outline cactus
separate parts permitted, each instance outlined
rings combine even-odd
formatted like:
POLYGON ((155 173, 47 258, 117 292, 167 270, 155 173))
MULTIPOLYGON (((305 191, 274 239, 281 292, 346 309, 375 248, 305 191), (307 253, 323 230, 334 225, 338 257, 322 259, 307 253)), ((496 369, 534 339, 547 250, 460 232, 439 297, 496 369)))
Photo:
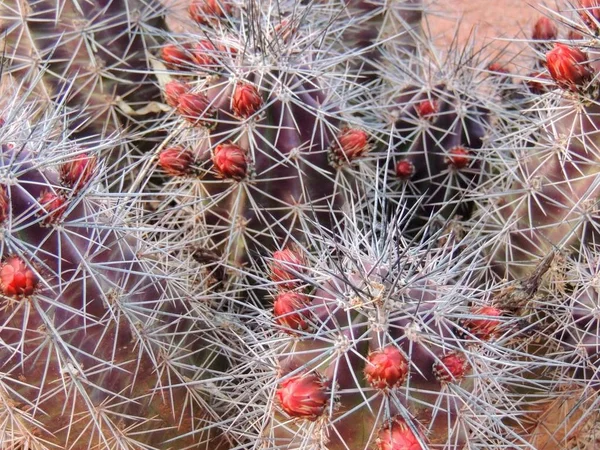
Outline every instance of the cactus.
POLYGON ((262 380, 270 375, 271 383, 260 382, 263 403, 255 401, 258 395, 252 391, 245 394, 259 415, 267 413, 272 418, 261 420, 256 439, 268 448, 423 448, 486 448, 494 436, 504 436, 504 446, 519 440, 509 421, 520 423, 519 405, 512 388, 527 386, 528 381, 512 367, 520 356, 507 343, 509 334, 515 335, 515 320, 490 303, 489 291, 477 288, 476 261, 484 255, 475 251, 456 258, 453 245, 437 249, 433 246, 442 239, 439 235, 418 245, 404 239, 396 225, 374 227, 367 232, 356 223, 346 223, 343 231, 322 231, 311 240, 311 248, 290 247, 274 253, 265 263, 265 284, 272 291, 273 313, 266 321, 264 335, 257 340, 255 354, 265 354, 256 377, 262 380))
POLYGON ((406 62, 396 62, 395 54, 385 54, 392 67, 386 74, 384 89, 375 97, 370 120, 380 128, 380 143, 376 155, 380 161, 382 182, 387 188, 393 215, 395 205, 401 205, 412 212, 407 231, 417 233, 426 228, 444 227, 452 217, 468 218, 473 208, 472 198, 478 186, 488 180, 486 159, 490 158, 487 141, 496 116, 501 114, 494 105, 498 98, 497 87, 489 77, 484 77, 482 67, 486 60, 470 48, 470 43, 463 49, 451 48, 445 57, 431 45, 419 45, 415 55, 406 62))
POLYGON ((145 121, 156 119, 155 114, 161 110, 151 101, 160 100, 160 92, 147 74, 148 65, 146 51, 157 44, 149 30, 162 26, 162 8, 159 3, 134 0, 112 0, 108 2, 88 2, 76 0, 46 1, 28 1, 6 0, 0 7, 0 53, 4 61, 3 65, 6 73, 10 73, 24 81, 49 101, 57 101, 69 107, 69 127, 76 138, 102 136, 112 140, 117 134, 122 142, 110 148, 112 172, 127 172, 137 147, 148 150, 152 143, 139 138, 145 132, 145 121), (43 83, 37 80, 43 74, 43 83))
POLYGON ((4 122, 0 130, 0 213, 1 222, 0 273, 0 439, 5 449, 32 448, 157 448, 227 448, 227 439, 218 429, 227 407, 213 392, 235 348, 227 346, 228 332, 219 325, 229 314, 221 310, 219 322, 213 319, 212 301, 189 280, 183 263, 166 259, 140 240, 141 231, 127 226, 131 206, 125 194, 108 196, 101 172, 107 169, 96 156, 116 142, 103 139, 86 148, 61 128, 63 115, 60 109, 39 111, 36 99, 22 96, 28 90, 21 85, 0 109, 4 122))
POLYGON ((160 57, 167 70, 158 70, 157 75, 164 83, 165 102, 174 108, 163 127, 171 131, 148 166, 146 180, 152 181, 151 174, 165 174, 169 180, 163 185, 149 186, 160 203, 156 217, 158 226, 181 232, 173 249, 183 246, 210 252, 224 265, 231 269, 246 264, 251 268, 257 256, 276 249, 288 242, 302 242, 312 222, 334 224, 348 199, 363 196, 360 179, 374 179, 373 170, 359 160, 368 158, 370 135, 352 115, 346 100, 353 97, 352 85, 344 74, 328 73, 339 61, 322 58, 314 42, 323 30, 313 30, 302 19, 303 12, 274 11, 259 2, 248 2, 247 9, 225 2, 222 17, 201 19, 194 15, 201 32, 161 48, 160 57))

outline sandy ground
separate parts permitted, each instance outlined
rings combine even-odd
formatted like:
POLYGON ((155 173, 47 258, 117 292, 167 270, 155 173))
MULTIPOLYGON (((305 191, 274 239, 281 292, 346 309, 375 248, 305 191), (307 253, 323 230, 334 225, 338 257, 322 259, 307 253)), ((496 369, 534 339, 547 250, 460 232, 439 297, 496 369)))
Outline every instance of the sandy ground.
MULTIPOLYGON (((533 26, 537 19, 542 16, 543 9, 540 5, 541 1, 535 0, 436 0, 431 6, 431 13, 428 18, 434 36, 439 34, 437 41, 441 45, 446 45, 458 28, 459 41, 465 42, 472 30, 476 32, 476 45, 481 46, 489 44, 498 49, 505 48, 508 44, 504 39, 509 39, 529 37, 533 26)), ((512 53, 516 53, 526 47, 523 43, 512 42, 506 58, 510 58, 512 53)))

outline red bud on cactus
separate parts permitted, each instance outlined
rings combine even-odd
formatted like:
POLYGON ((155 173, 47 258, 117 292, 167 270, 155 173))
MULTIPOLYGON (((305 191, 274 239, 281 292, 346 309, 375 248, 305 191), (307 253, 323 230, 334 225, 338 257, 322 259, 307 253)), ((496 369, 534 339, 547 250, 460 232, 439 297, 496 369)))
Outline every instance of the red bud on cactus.
POLYGON ((161 57, 167 67, 173 70, 180 68, 185 65, 189 65, 193 62, 191 52, 190 54, 189 49, 173 44, 168 44, 162 48, 161 53, 161 57))
POLYGON ((449 150, 448 154, 445 158, 445 162, 449 165, 459 170, 464 168, 468 166, 471 160, 469 151, 463 147, 458 146, 449 150))
POLYGON ((413 163, 410 161, 405 159, 398 162, 396 166, 396 174, 399 178, 404 180, 409 179, 414 175, 416 170, 413 163))
POLYGON ((579 0, 580 9, 579 7, 579 13, 581 17, 585 24, 593 30, 597 32, 598 26, 598 22, 600 22, 600 2, 597 0, 579 0))
POLYGON ((546 54, 546 63, 550 74, 559 87, 573 91, 577 91, 582 87, 589 83, 593 78, 594 72, 588 62, 588 57, 585 53, 578 49, 564 44, 556 43, 551 51, 546 54))
POLYGON ((175 177, 191 175, 195 173, 194 162, 194 156, 190 151, 178 146, 167 148, 161 151, 158 157, 158 164, 167 174, 175 177))
POLYGON ((291 249, 287 248, 285 249, 274 252, 272 256, 273 260, 271 264, 271 280, 279 284, 278 287, 285 289, 293 289, 301 283, 296 274, 299 274, 303 272, 305 263, 301 255, 291 249))
POLYGON ((481 307, 475 307, 471 309, 471 314, 478 316, 487 316, 490 318, 477 318, 467 319, 462 322, 463 327, 469 331, 471 335, 472 335, 479 339, 487 340, 494 336, 498 329, 502 321, 493 319, 493 317, 501 317, 503 312, 499 309, 492 306, 483 306, 481 307))
POLYGON ((499 63, 492 63, 488 65, 488 71, 492 72, 495 74, 508 74, 511 72, 505 67, 499 63))
POLYGON ((63 185, 77 191, 84 187, 93 177, 97 168, 97 159, 95 156, 84 153, 76 156, 72 160, 65 163, 60 167, 60 178, 63 185))
POLYGON ((57 222, 61 219, 66 207, 66 199, 63 197, 51 191, 43 191, 38 201, 40 203, 42 210, 41 215, 43 216, 42 225, 49 225, 57 222))
POLYGON ((337 163, 343 163, 349 161, 353 161, 369 151, 369 147, 368 136, 366 132, 362 130, 353 128, 343 128, 338 135, 336 142, 333 143, 332 148, 333 155, 337 163))
POLYGON ((305 419, 313 421, 322 416, 326 409, 329 396, 327 383, 321 376, 313 372, 300 374, 287 379, 281 383, 276 393, 277 398, 283 410, 291 417, 305 419))
POLYGON ((418 438, 402 417, 396 416, 379 431, 376 443, 378 450, 423 450, 418 438))
POLYGON ((201 25, 207 25, 211 22, 225 17, 231 12, 232 6, 229 0, 192 0, 189 6, 188 11, 191 18, 197 23, 201 25))
POLYGON ((13 297, 28 296, 33 294, 38 283, 37 276, 25 263, 22 259, 16 256, 13 256, 6 259, 4 263, 0 267, 0 288, 5 296, 13 297))
POLYGON ((192 56, 193 60, 196 64, 202 68, 211 68, 214 70, 217 63, 215 57, 218 51, 211 41, 207 40, 202 40, 194 44, 192 51, 192 56))
POLYGON ((297 30, 296 26, 288 19, 284 19, 274 27, 275 34, 285 43, 288 43, 291 37, 297 30))
POLYGON ((309 328, 309 324, 306 319, 305 311, 303 311, 309 303, 307 297, 304 295, 297 292, 288 291, 278 294, 275 300, 273 312, 275 317, 275 321, 289 332, 292 330, 300 330, 304 331, 309 328))
POLYGON ((433 364, 433 372, 437 380, 444 383, 451 382, 458 382, 464 378, 464 377, 470 369, 468 362, 464 356, 457 352, 451 352, 441 357, 439 362, 433 364))
POLYGON ((173 107, 177 107, 179 101, 179 97, 183 94, 190 92, 190 87, 186 84, 177 80, 166 83, 164 91, 166 102, 169 106, 173 107))
POLYGON ((254 85, 247 83, 238 83, 235 88, 232 98, 232 108, 235 115, 244 119, 249 117, 256 113, 262 107, 263 101, 258 89, 254 85))
POLYGON ((4 186, 0 185, 0 224, 4 223, 8 217, 10 213, 10 200, 8 197, 7 191, 4 186))
POLYGON ((577 30, 573 29, 570 29, 567 36, 569 40, 582 40, 584 37, 582 33, 577 30))
POLYGON ((433 119, 439 111, 439 105, 437 101, 433 100, 423 100, 415 106, 415 110, 417 114, 420 118, 433 119))
POLYGON ((380 389, 391 388, 399 386, 404 383, 409 372, 409 366, 407 360, 397 347, 393 345, 387 345, 386 347, 370 353, 364 371, 365 379, 374 387, 380 389))
POLYGON ((529 75, 527 81, 526 79, 526 84, 530 92, 537 95, 540 95, 548 91, 548 84, 542 81, 546 81, 550 82, 550 77, 546 73, 538 72, 534 72, 529 75))
POLYGON ((210 104, 208 97, 202 93, 186 93, 179 96, 179 102, 177 106, 177 112, 183 116, 188 121, 196 125, 211 128, 215 126, 216 111, 210 104))
POLYGON ((538 19, 533 28, 532 35, 532 39, 537 40, 553 40, 557 38, 558 32, 558 28, 552 20, 547 17, 543 16, 538 19))
POLYGON ((239 181, 245 178, 248 172, 248 163, 245 150, 234 144, 228 143, 230 144, 218 144, 214 150, 212 158, 214 166, 219 175, 224 178, 233 179, 239 181))

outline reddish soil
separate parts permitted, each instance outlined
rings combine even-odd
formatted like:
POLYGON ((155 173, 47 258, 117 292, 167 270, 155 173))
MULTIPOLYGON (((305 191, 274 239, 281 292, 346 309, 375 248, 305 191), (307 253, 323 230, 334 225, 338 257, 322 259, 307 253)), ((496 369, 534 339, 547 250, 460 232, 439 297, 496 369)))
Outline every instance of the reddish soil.
MULTIPOLYGON (((500 49, 508 45, 505 39, 529 37, 533 26, 538 17, 542 16, 544 10, 540 5, 541 1, 531 0, 436 0, 432 6, 429 16, 429 22, 433 35, 439 35, 438 42, 447 45, 459 26, 458 36, 460 42, 464 43, 468 38, 472 30, 476 32, 476 45, 480 47, 490 44, 495 48, 500 49)), ((525 48, 525 44, 513 42, 509 45, 511 55, 525 48)))

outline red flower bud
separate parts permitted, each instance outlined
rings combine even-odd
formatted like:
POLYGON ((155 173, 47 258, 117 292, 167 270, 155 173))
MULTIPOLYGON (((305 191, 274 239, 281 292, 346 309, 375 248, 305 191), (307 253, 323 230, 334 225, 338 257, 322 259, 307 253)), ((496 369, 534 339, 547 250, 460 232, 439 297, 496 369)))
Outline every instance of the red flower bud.
POLYGON ((337 164, 343 164, 347 162, 351 162, 368 152, 370 148, 368 135, 365 131, 354 128, 343 128, 339 133, 336 140, 332 145, 331 149, 333 158, 337 164))
MULTIPOLYGON (((379 431, 376 443, 378 450, 424 450, 419 441, 418 437, 401 416, 396 416, 379 431)), ((421 436, 423 442, 425 437, 421 436)))
POLYGON ((415 105, 415 110, 417 114, 420 118, 430 119, 434 119, 436 114, 439 112, 439 103, 435 100, 424 100, 415 105))
POLYGON ((498 329, 502 321, 493 319, 493 317, 501 317, 503 312, 499 309, 492 306, 483 306, 481 307, 473 307, 471 310, 471 314, 478 316, 487 316, 490 318, 469 318, 462 321, 462 326, 469 331, 469 333, 479 339, 487 340, 494 336, 498 329))
POLYGON ((546 54, 546 63, 550 74, 559 87, 576 92, 590 82, 593 78, 594 72, 588 61, 588 57, 585 53, 578 49, 564 44, 556 43, 551 51, 546 54))
POLYGON ((223 18, 230 14, 232 9, 232 6, 229 0, 192 0, 189 6, 188 11, 191 18, 200 25, 207 25, 215 21, 223 18))
POLYGON ((468 166, 471 160, 470 153, 468 150, 461 146, 457 146, 449 150, 448 154, 445 158, 445 162, 456 169, 462 169, 468 166))
POLYGON ((293 34, 297 32, 297 27, 288 19, 284 19, 274 27, 275 34, 280 38, 283 43, 288 43, 293 34))
POLYGON ((177 106, 177 112, 183 116, 188 121, 197 126, 202 126, 208 128, 213 128, 216 124, 215 120, 217 112, 215 108, 211 106, 209 98, 204 93, 186 93, 179 96, 179 102, 177 106))
POLYGON ((97 167, 97 159, 95 156, 84 153, 75 156, 72 160, 65 163, 60 167, 60 178, 63 185, 72 189, 76 192, 86 186, 95 174, 97 167))
POLYGON ((538 19, 533 28, 532 35, 532 39, 537 40, 553 40, 557 38, 558 33, 558 29, 554 22, 547 17, 543 16, 538 19))
POLYGON ((399 178, 404 180, 412 178, 416 170, 413 163, 406 159, 405 159, 398 162, 396 166, 396 174, 399 178))
POLYGON ((293 330, 299 330, 306 331, 309 327, 306 315, 306 309, 309 303, 308 299, 305 295, 291 291, 286 291, 278 294, 275 299, 273 311, 276 323, 286 329, 284 331, 293 334, 293 330))
POLYGON ((297 277, 305 271, 305 262, 301 255, 297 252, 289 248, 284 249, 274 252, 272 256, 273 260, 270 267, 271 273, 270 277, 273 282, 278 283, 278 287, 285 289, 293 289, 302 283, 297 277))
POLYGON ((499 63, 493 63, 489 64, 487 69, 494 74, 508 74, 510 73, 508 69, 499 63))
POLYGON ((314 372, 308 373, 305 372, 287 379, 280 383, 276 396, 283 410, 291 417, 305 419, 313 421, 322 416, 326 409, 329 396, 329 389, 327 383, 321 376, 314 372))
POLYGON ((258 90, 254 85, 247 83, 238 83, 235 88, 232 98, 232 110, 236 116, 246 119, 259 111, 263 104, 263 100, 258 90))
POLYGON ((174 80, 167 83, 164 91, 166 102, 169 106, 177 107, 179 101, 179 97, 183 94, 190 92, 190 87, 186 84, 178 80, 174 80))
POLYGON ((213 153, 212 160, 215 168, 219 175, 224 178, 233 179, 239 181, 246 177, 248 172, 248 163, 246 153, 242 148, 234 144, 228 143, 230 144, 220 144, 216 146, 213 153))
POLYGON ((189 151, 179 146, 167 148, 161 151, 158 157, 158 164, 168 175, 176 177, 191 175, 195 173, 194 163, 195 163, 193 154, 189 151))
POLYGON ((40 213, 43 217, 42 224, 46 226, 58 222, 62 217, 66 208, 66 199, 63 197, 51 191, 43 191, 38 201, 42 209, 40 213))
POLYGON ((549 76, 545 73, 539 72, 534 72, 529 74, 528 78, 525 82, 530 92, 537 95, 541 95, 548 90, 548 84, 543 82, 544 81, 550 82, 551 80, 549 76))
POLYGON ((434 375, 439 382, 459 382, 467 373, 470 369, 469 363, 463 355, 457 352, 451 352, 441 357, 439 362, 434 363, 432 370, 434 375))
POLYGON ((208 40, 201 40, 194 44, 192 51, 192 57, 194 62, 203 70, 211 69, 214 70, 217 65, 217 60, 215 59, 219 52, 212 42, 208 40))
POLYGON ((167 67, 172 70, 181 69, 182 66, 187 66, 191 65, 193 61, 192 56, 188 48, 173 44, 168 44, 162 48, 161 53, 161 58, 167 67))
POLYGON ((574 29, 570 29, 567 36, 569 40, 580 40, 584 39, 584 38, 583 34, 579 31, 574 29))
POLYGON ((598 27, 598 22, 600 22, 600 0, 580 0, 579 3, 580 7, 578 10, 581 17, 585 24, 593 31, 597 31, 598 27))
POLYGON ((28 267, 22 259, 17 256, 13 256, 6 259, 4 263, 0 267, 0 288, 5 296, 13 297, 28 296, 33 294, 38 283, 37 275, 28 267))
POLYGON ((7 193, 7 189, 2 185, 0 185, 0 224, 5 222, 8 217, 10 213, 10 200, 7 193))
POLYGON ((409 372, 409 365, 407 360, 400 350, 395 345, 388 345, 383 348, 370 353, 364 371, 365 378, 372 386, 379 389, 392 388, 399 386, 405 382, 409 372))

